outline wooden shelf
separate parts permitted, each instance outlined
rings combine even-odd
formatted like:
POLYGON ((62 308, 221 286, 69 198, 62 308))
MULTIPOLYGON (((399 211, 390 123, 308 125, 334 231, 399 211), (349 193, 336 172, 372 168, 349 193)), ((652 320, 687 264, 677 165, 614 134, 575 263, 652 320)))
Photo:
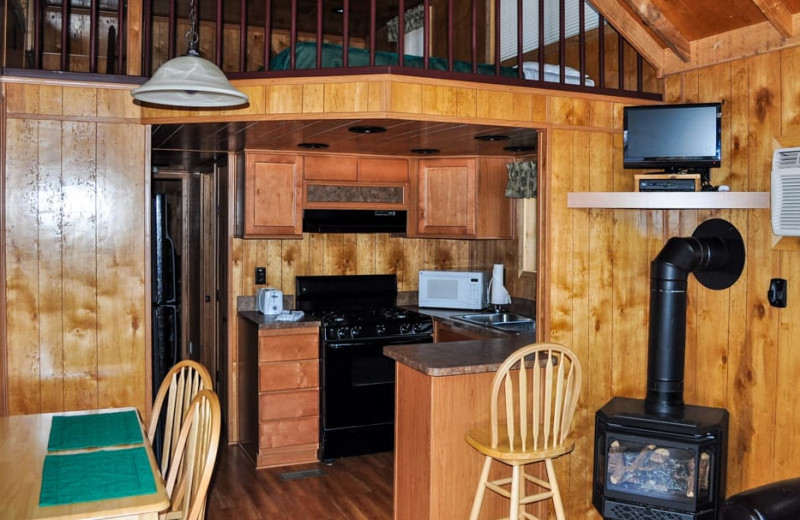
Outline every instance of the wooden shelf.
POLYGON ((768 209, 770 205, 770 192, 574 192, 567 194, 567 207, 572 208, 606 208, 629 209, 768 209))

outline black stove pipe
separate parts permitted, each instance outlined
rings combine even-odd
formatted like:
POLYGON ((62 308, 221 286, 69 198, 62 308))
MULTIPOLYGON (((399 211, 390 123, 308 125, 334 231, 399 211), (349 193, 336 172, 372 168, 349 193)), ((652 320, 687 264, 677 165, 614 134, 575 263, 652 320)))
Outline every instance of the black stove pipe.
MULTIPOLYGON (((659 415, 679 413, 683 408, 687 291, 687 281, 689 273, 724 271, 739 268, 733 279, 737 279, 741 269, 737 248, 741 244, 731 244, 723 237, 700 238, 696 236, 685 238, 671 238, 651 263, 650 306, 648 353, 648 375, 645 408, 647 412, 659 415)), ((725 288, 719 286, 711 288, 725 288)))

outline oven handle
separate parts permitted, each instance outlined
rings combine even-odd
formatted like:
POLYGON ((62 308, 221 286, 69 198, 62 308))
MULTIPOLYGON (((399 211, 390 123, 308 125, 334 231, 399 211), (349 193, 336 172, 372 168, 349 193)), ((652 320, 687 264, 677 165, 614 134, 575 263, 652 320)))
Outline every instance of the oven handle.
POLYGON ((430 335, 425 337, 407 338, 385 338, 389 341, 383 341, 380 339, 376 339, 361 341, 331 342, 326 342, 324 347, 333 349, 366 347, 373 346, 377 344, 381 344, 385 346, 424 343, 431 343, 434 341, 430 335))

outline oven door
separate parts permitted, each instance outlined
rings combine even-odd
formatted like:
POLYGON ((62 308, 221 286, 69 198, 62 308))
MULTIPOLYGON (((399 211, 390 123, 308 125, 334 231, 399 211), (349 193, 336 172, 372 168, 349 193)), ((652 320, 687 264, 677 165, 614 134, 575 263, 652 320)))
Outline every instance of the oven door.
POLYGON ((324 343, 322 369, 322 426, 324 430, 393 423, 394 417, 394 403, 395 361, 383 355, 383 346, 388 345, 423 343, 432 342, 432 338, 427 336, 410 338, 335 341, 324 343))

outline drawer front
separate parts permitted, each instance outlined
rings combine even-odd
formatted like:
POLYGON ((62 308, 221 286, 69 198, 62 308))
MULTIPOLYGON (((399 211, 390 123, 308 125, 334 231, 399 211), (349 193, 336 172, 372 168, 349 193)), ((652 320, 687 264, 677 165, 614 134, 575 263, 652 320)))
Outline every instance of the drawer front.
POLYGON ((260 394, 259 399, 259 417, 261 421, 289 418, 312 416, 317 416, 319 413, 319 393, 317 389, 309 389, 308 390, 281 392, 275 392, 260 394))
POLYGON ((302 417, 304 418, 285 419, 262 422, 260 426, 260 449, 266 449, 284 446, 314 443, 318 442, 319 434, 319 417, 302 417))
POLYGON ((409 176, 409 164, 407 159, 388 159, 366 158, 359 158, 359 173, 358 177, 360 182, 395 182, 404 183, 408 182, 409 176))
POLYGON ((318 387, 319 377, 318 360, 307 360, 303 361, 274 363, 259 364, 259 391, 264 392, 264 391, 287 390, 318 387))
POLYGON ((310 334, 297 334, 274 336, 263 336, 259 338, 259 362, 266 362, 311 359, 317 359, 319 355, 318 344, 318 334, 317 329, 313 329, 314 332, 310 334))
POLYGON ((353 156, 321 156, 309 155, 305 157, 304 179, 310 180, 357 181, 358 167, 357 158, 353 156))

